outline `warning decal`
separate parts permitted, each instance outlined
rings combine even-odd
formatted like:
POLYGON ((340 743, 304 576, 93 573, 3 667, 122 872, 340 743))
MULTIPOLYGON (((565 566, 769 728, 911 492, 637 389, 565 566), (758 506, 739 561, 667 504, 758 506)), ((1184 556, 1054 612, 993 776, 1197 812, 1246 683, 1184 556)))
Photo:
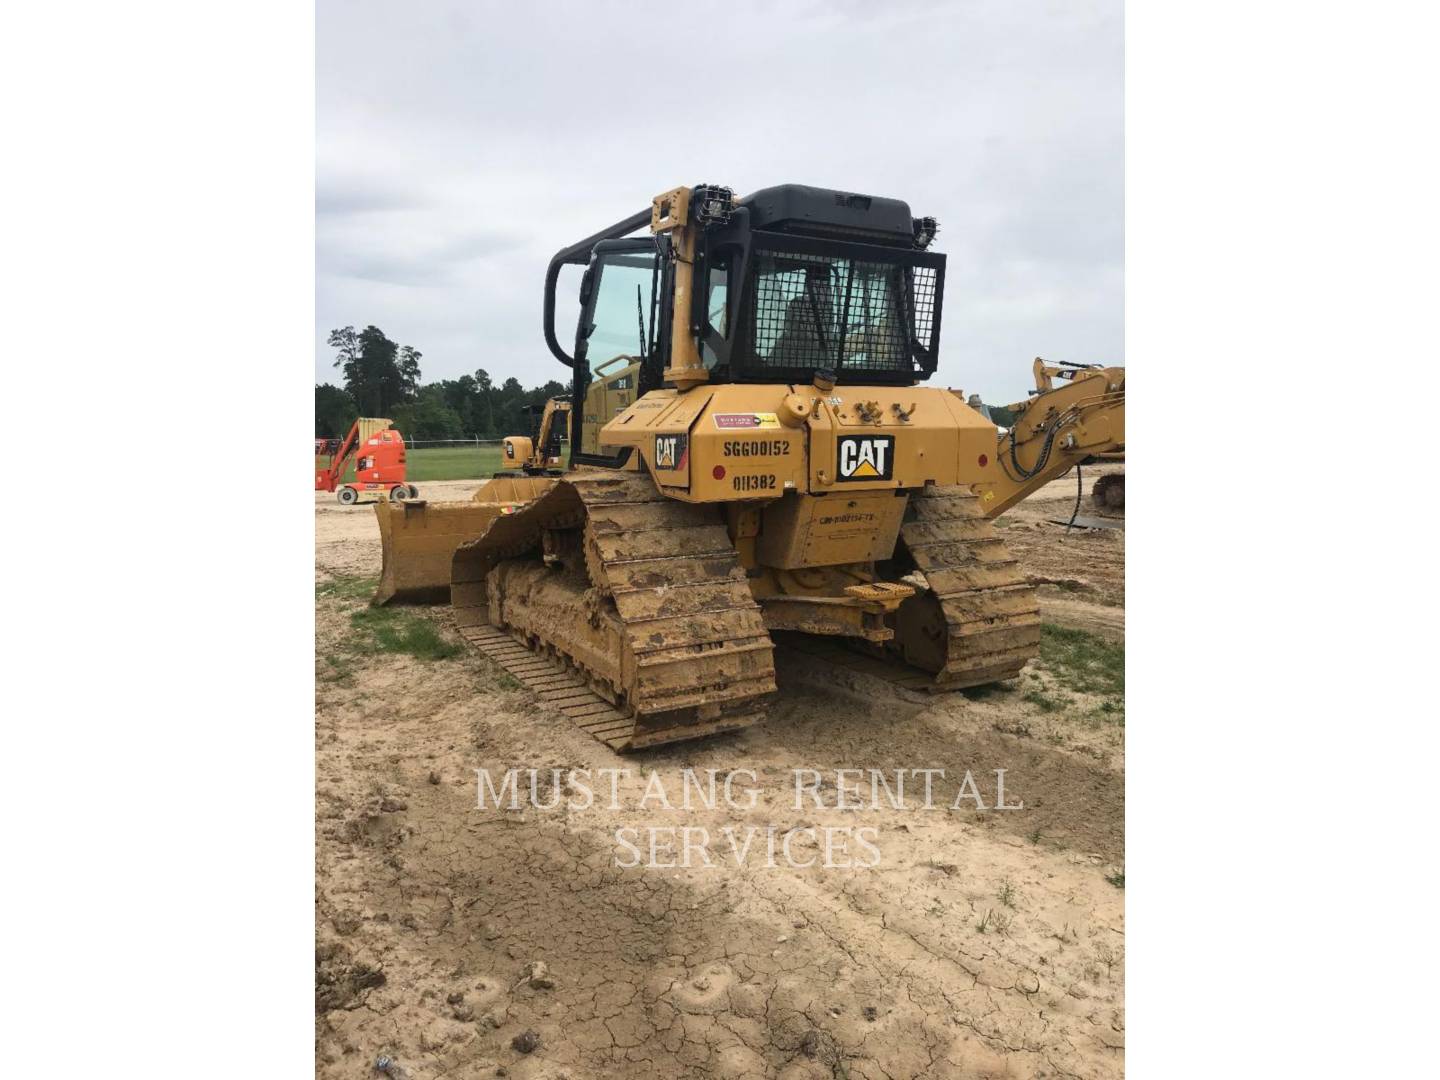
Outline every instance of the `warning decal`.
POLYGON ((772 412, 760 412, 758 413, 716 413, 713 417, 716 427, 722 429, 775 429, 781 426, 776 414, 772 412))

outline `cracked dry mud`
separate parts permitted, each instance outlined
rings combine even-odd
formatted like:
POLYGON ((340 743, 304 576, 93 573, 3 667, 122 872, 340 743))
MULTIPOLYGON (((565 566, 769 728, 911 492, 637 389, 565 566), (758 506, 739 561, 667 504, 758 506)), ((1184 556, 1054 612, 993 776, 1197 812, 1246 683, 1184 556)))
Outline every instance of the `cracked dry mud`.
MULTIPOLYGON (((326 659, 342 649, 360 599, 317 594, 317 1076, 371 1078, 383 1056, 392 1077, 653 1077, 1109 1077, 1123 1073, 1124 893, 1106 878, 1123 866, 1123 729, 1081 724, 1028 703, 1025 688, 1046 682, 1044 668, 991 693, 918 698, 792 653, 776 656, 781 689, 767 723, 743 732, 622 759, 542 706, 496 667, 473 653, 430 663, 391 653, 360 659, 340 678, 326 659), (872 869, 772 868, 754 854, 745 867, 618 868, 615 829, 625 826, 770 826, 873 826, 882 862, 872 869), (477 810, 475 769, 630 769, 613 812, 605 790, 589 810, 477 810), (791 768, 829 769, 820 791, 833 804, 835 768, 946 768, 930 810, 794 809, 791 768), (754 809, 639 810, 649 769, 676 795, 684 769, 755 769, 760 796, 754 809), (997 767, 1022 811, 949 810, 967 768, 991 804, 997 767)), ((1075 626, 1123 625, 1123 532, 1045 543, 1048 527, 1026 527, 1073 498, 1073 480, 1058 482, 1010 525, 1041 575, 1073 582, 1046 590, 1077 608, 1075 626)), ((344 509, 317 496, 317 583, 379 572, 379 541, 369 508, 344 509)), ((457 497, 473 484, 426 485, 428 497, 457 497)), ((417 610, 447 628, 443 609, 417 610)), ((1062 604, 1045 618, 1069 622, 1062 604)))

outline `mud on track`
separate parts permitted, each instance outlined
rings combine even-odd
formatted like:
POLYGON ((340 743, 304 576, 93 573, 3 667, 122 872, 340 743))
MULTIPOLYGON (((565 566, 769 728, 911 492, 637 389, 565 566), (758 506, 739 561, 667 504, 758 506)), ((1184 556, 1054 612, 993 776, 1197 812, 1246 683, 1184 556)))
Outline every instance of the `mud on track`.
MULTIPOLYGON (((920 697, 791 652, 776 653, 780 692, 766 723, 747 731, 623 759, 545 710, 498 668, 473 653, 426 663, 398 653, 351 660, 359 598, 317 588, 317 1066, 320 1077, 370 1077, 381 1054, 408 1077, 770 1077, 1120 1076, 1123 1065, 1123 871, 1123 729, 1042 664, 1011 686, 979 694, 920 697), (873 826, 882 860, 874 869, 770 868, 755 854, 744 867, 618 868, 616 828, 654 825, 708 828, 873 826), (619 786, 621 809, 555 810, 477 810, 475 768, 630 768, 619 786), (793 809, 790 769, 945 768, 928 810, 793 809), (761 796, 753 809, 637 810, 649 769, 675 794, 684 769, 754 769, 761 796), (948 810, 966 769, 992 804, 995 768, 1006 768, 1007 797, 1024 811, 948 810), (531 1054, 511 1046, 525 1032, 539 1037, 531 1054)), ((1013 512, 1006 533, 1032 573, 1067 583, 1042 588, 1043 617, 1063 625, 1123 627, 1123 532, 1076 535, 1038 523, 1073 500, 1073 478, 1013 512)), ((317 499, 317 585, 379 574, 379 549, 372 512, 317 499)), ((426 497, 463 497, 473 484, 426 484, 426 497)), ((806 833, 793 849, 801 859, 816 852, 806 833)), ((420 609, 448 634, 445 611, 420 609)), ((833 772, 820 791, 834 804, 833 772)))

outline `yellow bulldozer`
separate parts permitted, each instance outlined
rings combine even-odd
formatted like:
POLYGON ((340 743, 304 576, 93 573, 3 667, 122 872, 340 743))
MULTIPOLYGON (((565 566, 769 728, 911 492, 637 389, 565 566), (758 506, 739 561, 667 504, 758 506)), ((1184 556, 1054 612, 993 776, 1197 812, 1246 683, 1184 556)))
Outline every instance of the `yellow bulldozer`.
POLYGON ((1124 368, 1034 363, 1036 387, 1003 434, 957 390, 920 386, 938 367, 946 256, 931 249, 937 224, 899 200, 797 185, 771 187, 738 199, 729 188, 701 185, 667 190, 642 211, 555 254, 544 288, 544 335, 551 353, 572 371, 571 468, 561 476, 497 477, 464 502, 377 505, 385 557, 378 601, 450 598, 460 631, 612 748, 624 752, 754 724, 774 689, 777 631, 841 640, 924 685, 957 689, 1012 678, 1039 651, 1040 627, 1035 591, 989 520, 1084 459, 1124 443, 1124 368), (562 346, 555 325, 558 274, 566 265, 584 265, 574 346, 562 346))

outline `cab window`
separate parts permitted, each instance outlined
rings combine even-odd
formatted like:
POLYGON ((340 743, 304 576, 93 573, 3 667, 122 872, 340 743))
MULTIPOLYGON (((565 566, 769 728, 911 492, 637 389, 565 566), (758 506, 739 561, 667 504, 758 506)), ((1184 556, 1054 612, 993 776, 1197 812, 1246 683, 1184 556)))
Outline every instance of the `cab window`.
POLYGON ((654 281, 655 256, 647 253, 606 253, 598 258, 595 267, 597 275, 589 305, 588 347, 587 356, 592 368, 602 362, 623 355, 641 357, 647 352, 652 334, 652 286, 654 281))
MULTIPOLYGON (((722 265, 715 265, 710 268, 707 278, 707 303, 706 308, 709 325, 722 337, 728 337, 727 310, 728 282, 728 269, 722 265)), ((713 368, 719 359, 708 343, 702 342, 701 351, 704 364, 707 369, 713 368)))

